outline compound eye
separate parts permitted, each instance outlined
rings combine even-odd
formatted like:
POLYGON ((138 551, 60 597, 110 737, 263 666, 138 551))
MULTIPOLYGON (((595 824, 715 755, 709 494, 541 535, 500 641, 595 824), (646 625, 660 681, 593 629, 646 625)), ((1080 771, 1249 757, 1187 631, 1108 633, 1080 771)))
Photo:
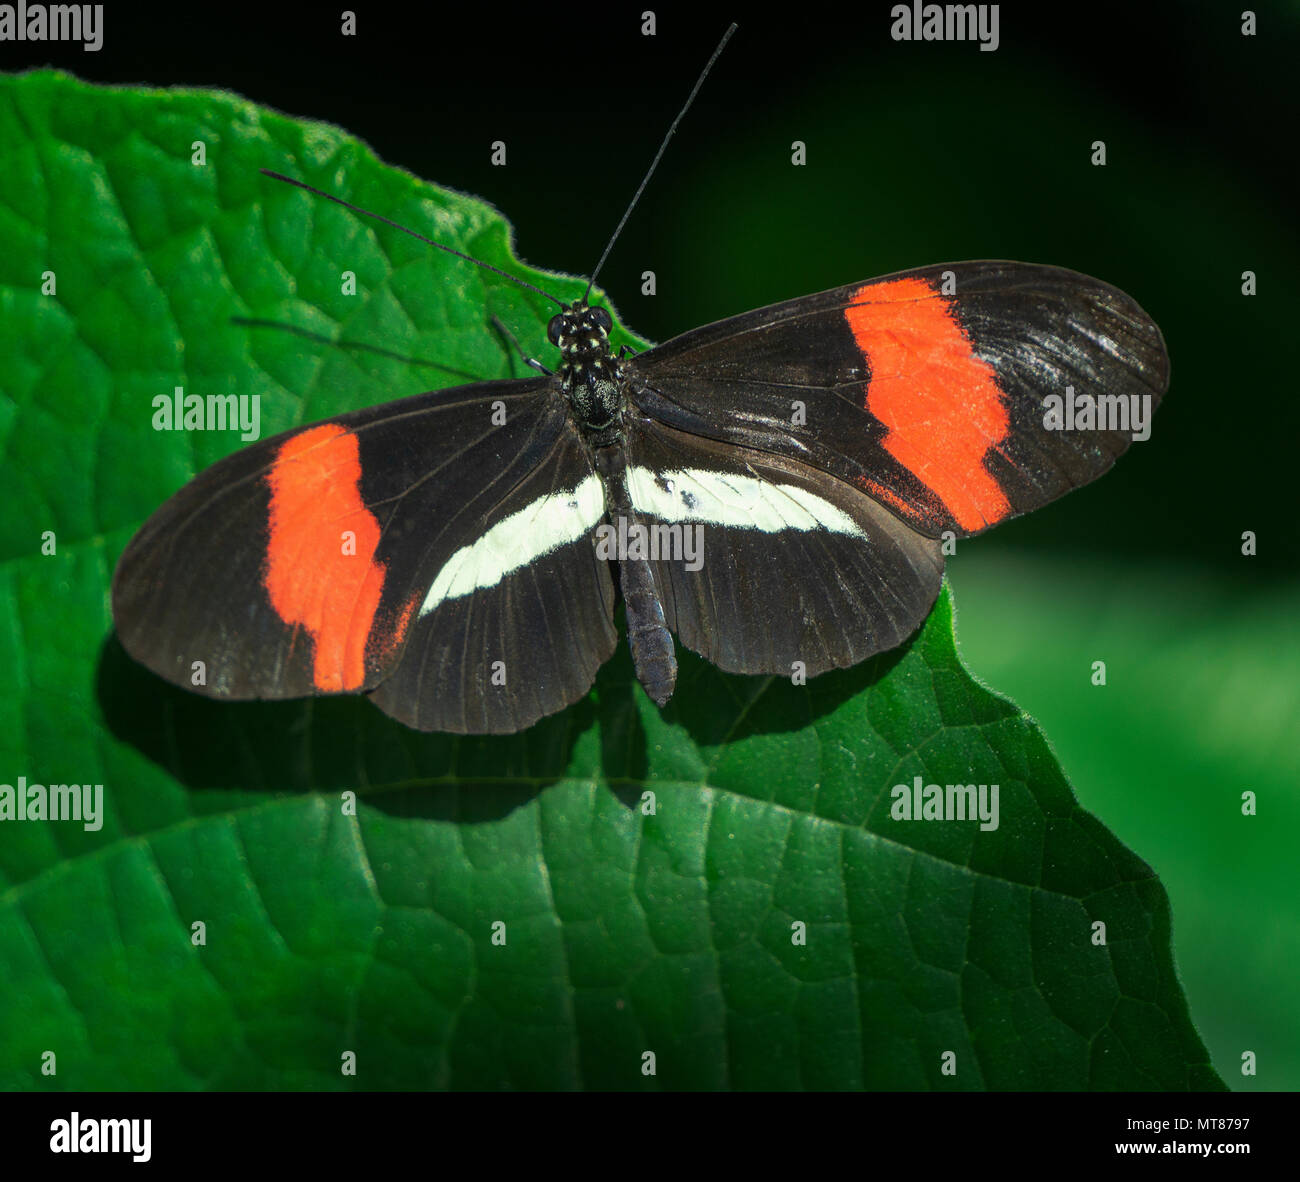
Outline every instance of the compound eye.
POLYGON ((552 344, 558 346, 560 337, 564 328, 565 317, 563 313, 558 313, 550 319, 548 324, 547 333, 549 339, 552 344))
POLYGON ((608 311, 603 307, 596 306, 590 309, 590 314, 594 322, 598 328, 607 333, 612 330, 612 319, 608 311))

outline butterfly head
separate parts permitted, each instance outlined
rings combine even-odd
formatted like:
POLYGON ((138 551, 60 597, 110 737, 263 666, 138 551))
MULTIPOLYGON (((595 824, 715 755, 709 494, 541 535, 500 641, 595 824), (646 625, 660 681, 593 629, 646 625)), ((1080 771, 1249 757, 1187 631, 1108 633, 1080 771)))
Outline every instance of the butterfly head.
POLYGON ((608 334, 612 328, 612 318, 604 307, 589 307, 584 299, 580 298, 552 317, 548 325, 548 338, 561 352, 565 364, 609 355, 608 334))
POLYGON ((552 317, 548 325, 548 338, 561 352, 560 374, 564 388, 579 418, 587 428, 600 428, 612 422, 618 410, 618 381, 621 375, 619 363, 611 352, 608 335, 612 327, 612 319, 606 308, 589 306, 583 297, 552 317))

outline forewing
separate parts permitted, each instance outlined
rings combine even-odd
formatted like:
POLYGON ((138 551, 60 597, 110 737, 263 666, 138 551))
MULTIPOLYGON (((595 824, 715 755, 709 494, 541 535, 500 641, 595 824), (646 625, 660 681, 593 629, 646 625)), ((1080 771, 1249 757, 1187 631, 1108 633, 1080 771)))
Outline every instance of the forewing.
MULTIPOLYGON (((434 640, 431 613, 420 614, 431 587, 452 558, 517 509, 539 481, 592 476, 572 458, 581 453, 561 400, 548 379, 478 384, 416 396, 345 415, 256 443, 202 472, 154 513, 128 545, 114 574, 112 597, 115 623, 123 645, 132 656, 167 680, 213 697, 278 698, 372 690, 402 667, 417 639, 421 654, 434 640)), ((605 609, 613 595, 607 572, 581 565, 568 575, 571 593, 605 609)), ((608 653, 612 623, 593 626, 591 608, 574 642, 590 666, 594 652, 608 653)), ((404 721, 413 714, 435 724, 443 716, 387 695, 378 704, 404 721)), ((451 700, 457 684, 425 681, 426 693, 451 700)), ((539 698, 552 711, 572 700, 554 691, 539 698)), ((473 637, 453 634, 454 642, 473 660, 473 637)), ((550 670, 537 671, 541 682, 558 685, 550 670)))
POLYGON ((791 458, 860 487, 927 536, 974 534, 1012 516, 1029 511, 1101 475, 1143 430, 1168 384, 1169 362, 1160 330, 1131 298, 1105 283, 1065 269, 986 260, 922 268, 778 304, 684 334, 628 361, 631 397, 643 413, 679 430, 791 458), (1059 429, 1049 426, 1051 399, 1085 396, 1106 407, 1115 425, 1059 429))

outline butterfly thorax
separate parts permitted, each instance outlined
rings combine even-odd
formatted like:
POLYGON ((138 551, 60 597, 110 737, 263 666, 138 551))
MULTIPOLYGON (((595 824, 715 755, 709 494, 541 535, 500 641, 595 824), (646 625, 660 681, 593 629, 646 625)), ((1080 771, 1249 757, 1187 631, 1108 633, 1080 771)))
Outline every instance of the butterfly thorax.
POLYGON ((609 314, 604 308, 587 306, 585 299, 579 299, 552 318, 548 327, 548 336, 562 354, 559 374, 563 390, 579 423, 589 432, 598 434, 616 425, 621 407, 622 366, 611 350, 608 337, 612 322, 609 314))

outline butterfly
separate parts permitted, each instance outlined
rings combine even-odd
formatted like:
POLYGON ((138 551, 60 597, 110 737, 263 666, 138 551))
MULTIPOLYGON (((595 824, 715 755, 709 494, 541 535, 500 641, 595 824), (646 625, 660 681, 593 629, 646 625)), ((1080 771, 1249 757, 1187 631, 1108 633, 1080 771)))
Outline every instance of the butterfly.
POLYGON ((514 733, 584 697, 618 642, 614 607, 621 596, 636 677, 654 702, 666 704, 676 685, 675 639, 728 673, 814 676, 901 645, 923 622, 941 587, 944 540, 970 537, 1098 478, 1144 431, 1169 382, 1169 359, 1157 324, 1128 296, 1103 282, 1063 268, 1007 261, 970 261, 910 270, 775 304, 687 332, 639 354, 610 347, 611 313, 585 296, 560 305, 547 330, 559 361, 530 378, 478 382, 367 407, 251 444, 199 474, 152 514, 125 549, 113 574, 112 615, 125 651, 164 679, 215 698, 259 700, 363 692, 385 713, 415 729, 468 733, 514 733))

